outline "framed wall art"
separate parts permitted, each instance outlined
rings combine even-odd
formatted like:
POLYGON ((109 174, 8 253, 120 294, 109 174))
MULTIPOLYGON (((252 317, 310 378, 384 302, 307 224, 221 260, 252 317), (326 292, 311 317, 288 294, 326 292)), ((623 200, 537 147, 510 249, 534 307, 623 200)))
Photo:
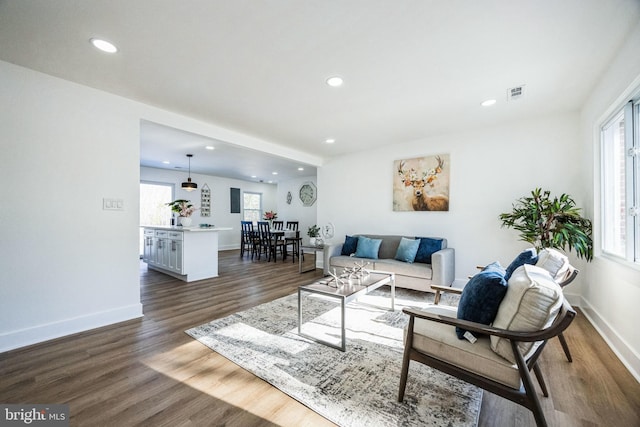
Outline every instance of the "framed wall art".
POLYGON ((205 182, 201 190, 201 198, 200 217, 210 217, 211 211, 211 194, 210 189, 205 182))
POLYGON ((449 153, 431 156, 398 160, 394 161, 393 196, 393 211, 449 211, 450 161, 449 153))

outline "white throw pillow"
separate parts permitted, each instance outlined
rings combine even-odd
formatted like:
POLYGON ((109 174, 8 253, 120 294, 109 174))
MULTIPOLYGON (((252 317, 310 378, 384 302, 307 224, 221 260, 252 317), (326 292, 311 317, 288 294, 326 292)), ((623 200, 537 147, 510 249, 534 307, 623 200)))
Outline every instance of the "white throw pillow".
MULTIPOLYGON (((536 266, 525 264, 514 271, 508 282, 507 292, 499 307, 493 326, 499 328, 508 330, 529 332, 541 330, 549 326, 558 314, 563 301, 563 295, 560 287, 546 270, 536 266)), ((515 360, 509 340, 502 338, 491 336, 491 348, 498 354, 515 364, 515 360)), ((527 342, 518 344, 520 351, 526 360, 542 342, 527 342)))
POLYGON ((555 249, 550 248, 546 248, 539 253, 538 260, 535 265, 548 271, 550 274, 556 281, 563 277, 568 271, 570 264, 567 256, 555 249))

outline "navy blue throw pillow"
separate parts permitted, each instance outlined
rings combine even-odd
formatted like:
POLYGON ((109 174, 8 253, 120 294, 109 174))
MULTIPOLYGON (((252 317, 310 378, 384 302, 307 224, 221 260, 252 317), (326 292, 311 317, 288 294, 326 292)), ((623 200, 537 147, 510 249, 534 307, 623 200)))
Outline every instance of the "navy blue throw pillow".
POLYGON ((530 248, 521 252, 511 263, 506 269, 505 280, 508 281, 511 276, 516 269, 525 264, 529 264, 536 265, 538 258, 537 253, 535 248, 530 248))
MULTIPOLYGON (((462 320, 466 320, 489 325, 493 322, 497 314, 498 309, 507 291, 507 282, 504 277, 505 271, 499 263, 495 262, 484 268, 482 271, 471 278, 464 288, 458 305, 457 318, 462 320)), ((459 339, 464 339, 465 330, 456 326, 456 334, 459 339)))
POLYGON ((346 235, 345 237, 345 241, 342 247, 341 254, 341 255, 350 256, 355 253, 357 249, 358 239, 357 237, 354 237, 346 235))
POLYGON ((434 253, 442 249, 442 243, 443 239, 437 239, 425 237, 416 237, 416 239, 420 239, 420 244, 414 260, 416 262, 431 264, 432 262, 431 258, 434 253))

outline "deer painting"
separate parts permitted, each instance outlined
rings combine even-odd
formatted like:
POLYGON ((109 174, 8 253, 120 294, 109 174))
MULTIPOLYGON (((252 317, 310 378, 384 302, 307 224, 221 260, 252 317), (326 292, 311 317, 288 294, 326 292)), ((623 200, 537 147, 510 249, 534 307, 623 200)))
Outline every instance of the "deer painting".
POLYGON ((433 168, 424 170, 419 172, 414 168, 407 169, 405 160, 400 161, 398 167, 397 172, 404 187, 411 187, 413 190, 411 201, 411 206, 414 211, 448 211, 449 207, 449 198, 445 195, 428 195, 426 190, 435 188, 439 178, 445 167, 444 159, 440 156, 436 156, 437 166, 433 168))

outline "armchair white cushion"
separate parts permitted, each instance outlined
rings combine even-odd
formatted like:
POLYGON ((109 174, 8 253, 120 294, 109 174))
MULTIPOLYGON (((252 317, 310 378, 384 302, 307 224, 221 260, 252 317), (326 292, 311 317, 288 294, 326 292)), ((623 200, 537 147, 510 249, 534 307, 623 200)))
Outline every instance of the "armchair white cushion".
POLYGON ((567 256, 557 250, 550 248, 545 248, 538 255, 538 259, 535 265, 548 271, 551 276, 557 281, 559 281, 566 274, 570 267, 570 264, 567 256))
MULTIPOLYGON (((492 350, 489 336, 480 336, 477 341, 473 344, 465 339, 461 340, 456 335, 454 326, 442 323, 438 323, 422 319, 416 319, 414 327, 413 347, 421 352, 469 370, 484 377, 490 378, 500 383, 513 388, 521 388, 521 378, 517 366, 499 355, 492 350)), ((449 317, 456 318, 457 308, 448 306, 431 305, 421 310, 429 313, 449 317)))
MULTIPOLYGON (((506 294, 499 307, 493 326, 497 328, 514 331, 533 331, 545 329, 551 324, 559 312, 563 299, 562 289, 545 269, 533 265, 525 264, 514 271, 509 281, 506 294)), ((496 336, 491 336, 491 348, 497 353, 511 362, 516 363, 509 340, 496 336)), ((540 342, 520 342, 518 346, 525 360, 535 351, 540 342)))

